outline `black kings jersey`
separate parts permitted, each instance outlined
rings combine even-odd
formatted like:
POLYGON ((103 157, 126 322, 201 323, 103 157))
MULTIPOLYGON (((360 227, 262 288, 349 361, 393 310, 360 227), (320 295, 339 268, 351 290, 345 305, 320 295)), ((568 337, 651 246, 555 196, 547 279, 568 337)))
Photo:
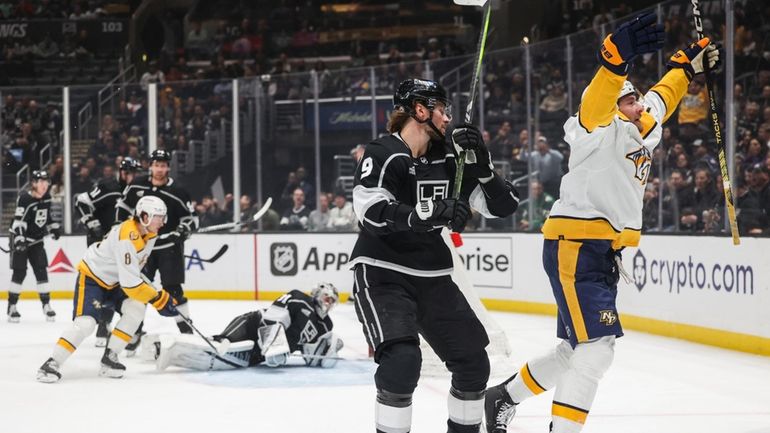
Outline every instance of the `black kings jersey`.
POLYGON ((116 222, 116 203, 121 197, 126 185, 122 182, 112 177, 102 179, 88 192, 79 194, 76 198, 76 208, 80 214, 80 221, 84 226, 89 227, 89 221, 97 220, 105 231, 109 230, 112 225, 116 222))
POLYGON ((159 236, 154 249, 157 250, 171 247, 174 242, 174 237, 167 237, 163 235, 175 230, 180 225, 186 225, 191 233, 198 228, 198 220, 187 192, 182 188, 170 177, 164 186, 153 186, 150 176, 137 177, 137 178, 124 189, 122 196, 116 206, 116 217, 118 221, 123 221, 133 214, 134 209, 139 199, 146 195, 152 195, 161 198, 167 206, 168 218, 167 223, 159 230, 159 236))
POLYGON ((304 344, 317 342, 318 338, 332 330, 333 324, 329 316, 321 318, 316 312, 314 298, 298 290, 293 290, 279 297, 262 315, 263 321, 267 324, 281 323, 285 329, 291 352, 300 350, 304 344))
POLYGON ((13 220, 9 231, 16 236, 24 236, 30 241, 41 239, 48 234, 48 226, 54 224, 50 213, 51 199, 51 195, 47 192, 39 199, 33 197, 29 191, 23 191, 18 198, 13 220))
MULTIPOLYGON (((422 233, 388 230, 392 222, 384 206, 388 203, 396 202, 413 208, 418 202, 452 197, 456 167, 455 156, 451 148, 442 141, 433 141, 423 157, 413 158, 410 150, 396 133, 376 140, 367 145, 365 154, 356 170, 353 197, 354 208, 361 228, 351 256, 351 264, 364 263, 413 275, 430 277, 450 274, 452 270, 452 259, 450 251, 441 236, 441 229, 422 233)), ((469 191, 479 182, 465 178, 461 196, 468 200, 469 191)))

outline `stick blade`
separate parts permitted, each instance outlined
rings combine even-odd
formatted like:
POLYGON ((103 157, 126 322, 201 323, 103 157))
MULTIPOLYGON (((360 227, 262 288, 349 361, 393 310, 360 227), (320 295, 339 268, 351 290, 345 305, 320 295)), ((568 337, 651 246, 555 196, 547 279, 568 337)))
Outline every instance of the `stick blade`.
POLYGON ((210 262, 214 262, 217 260, 228 251, 229 247, 229 245, 228 244, 224 244, 217 253, 208 260, 210 262))
POLYGON ((465 6, 480 6, 478 7, 484 6, 487 1, 488 0, 453 0, 454 3, 458 5, 465 6))

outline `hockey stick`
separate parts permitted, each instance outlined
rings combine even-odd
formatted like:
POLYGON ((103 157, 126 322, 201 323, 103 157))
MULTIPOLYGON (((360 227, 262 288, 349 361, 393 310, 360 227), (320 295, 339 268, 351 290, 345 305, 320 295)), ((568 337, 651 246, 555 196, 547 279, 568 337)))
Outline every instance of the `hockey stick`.
MULTIPOLYGON (((728 212, 728 220, 734 245, 739 245, 740 241, 731 183, 727 163, 725 145, 723 141, 715 94, 710 74, 710 70, 707 52, 705 52, 702 60, 703 64, 705 83, 707 89, 709 100, 709 109, 711 116, 711 123, 717 147, 719 164, 722 177, 725 202, 728 212)), ((699 0, 691 0, 693 8, 693 16, 695 28, 699 39, 704 38, 702 19, 699 4, 699 0)))
MULTIPOLYGON (((476 95, 478 87, 478 81, 481 74, 482 61, 484 56, 488 33, 489 24, 491 13, 491 0, 454 0, 454 4, 469 6, 484 6, 484 16, 478 46, 475 64, 469 95, 469 99, 465 113, 465 123, 470 123, 473 117, 474 105, 476 95)), ((464 168, 466 151, 461 151, 457 157, 455 181, 453 196, 455 198, 459 198, 461 190, 464 168)), ((460 247, 463 243, 461 234, 453 231, 450 236, 455 247, 460 247)))
MULTIPOLYGON (((28 244, 27 247, 28 248, 32 246, 43 242, 44 241, 44 237, 40 239, 36 240, 28 244)), ((0 246, 0 251, 4 252, 5 253, 10 253, 13 248, 9 245, 9 249, 7 250, 4 248, 0 246)))
POLYGON ((184 255, 185 258, 198 260, 202 262, 209 263, 213 263, 217 261, 224 253, 228 251, 229 246, 225 243, 219 250, 218 252, 214 254, 211 258, 207 259, 205 259, 198 257, 188 255, 184 255))
POLYGON ((251 219, 252 220, 220 224, 212 226, 202 228, 197 231, 199 233, 205 233, 232 229, 241 227, 242 225, 249 224, 253 223, 259 220, 269 209, 272 203, 272 198, 268 197, 264 204, 254 215, 251 219))

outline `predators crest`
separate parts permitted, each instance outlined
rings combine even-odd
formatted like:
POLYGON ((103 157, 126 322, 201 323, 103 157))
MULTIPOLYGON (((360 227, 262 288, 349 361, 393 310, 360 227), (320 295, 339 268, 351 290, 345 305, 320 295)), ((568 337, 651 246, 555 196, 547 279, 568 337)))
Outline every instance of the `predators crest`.
POLYGON ((650 151, 645 147, 641 147, 625 155, 627 160, 628 159, 634 163, 635 169, 634 177, 639 180, 642 185, 646 185, 651 167, 651 163, 652 159, 650 151))

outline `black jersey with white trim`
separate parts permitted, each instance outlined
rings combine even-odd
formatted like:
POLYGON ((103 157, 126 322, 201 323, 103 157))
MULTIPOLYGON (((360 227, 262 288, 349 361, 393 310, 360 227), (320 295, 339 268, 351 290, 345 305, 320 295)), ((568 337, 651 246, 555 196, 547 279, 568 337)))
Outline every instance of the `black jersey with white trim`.
POLYGON ((32 196, 29 191, 23 191, 18 198, 13 220, 9 231, 16 236, 24 236, 29 241, 39 240, 48 234, 49 225, 57 224, 52 221, 50 209, 51 205, 51 195, 47 192, 39 199, 32 196))
POLYGON ((116 221, 116 214, 115 207, 117 202, 121 197, 126 184, 112 177, 108 177, 100 180, 89 192, 82 193, 77 196, 75 206, 81 216, 80 220, 83 225, 88 227, 88 223, 93 220, 98 220, 104 230, 108 230, 116 221))
POLYGON ((136 179, 126 187, 116 205, 116 217, 117 221, 123 221, 133 214, 134 209, 139 199, 146 195, 156 196, 162 199, 167 207, 168 220, 160 230, 158 239, 155 246, 156 250, 170 247, 175 241, 175 237, 167 237, 162 235, 174 231, 180 225, 186 225, 190 232, 197 230, 198 226, 198 218, 194 210, 188 193, 171 178, 168 178, 168 182, 161 186, 154 186, 149 176, 136 179))
POLYGON ((323 318, 319 316, 315 308, 315 302, 312 297, 298 290, 293 290, 278 298, 262 313, 262 318, 265 324, 281 323, 284 327, 291 352, 301 350, 304 344, 317 342, 318 338, 332 330, 333 326, 331 318, 327 315, 323 318))
MULTIPOLYGON (((354 183, 353 204, 361 228, 351 256, 351 266, 362 263, 419 276, 431 276, 448 275, 452 270, 452 256, 442 237, 440 229, 421 233, 395 230, 391 219, 393 215, 388 208, 398 204, 413 208, 418 202, 448 198, 452 196, 456 166, 455 156, 450 146, 440 141, 435 141, 430 144, 426 154, 418 158, 413 158, 410 150, 397 133, 377 139, 368 144, 364 155, 356 170, 354 183)), ((474 179, 465 178, 461 196, 467 201, 471 190, 479 183, 474 179)))

